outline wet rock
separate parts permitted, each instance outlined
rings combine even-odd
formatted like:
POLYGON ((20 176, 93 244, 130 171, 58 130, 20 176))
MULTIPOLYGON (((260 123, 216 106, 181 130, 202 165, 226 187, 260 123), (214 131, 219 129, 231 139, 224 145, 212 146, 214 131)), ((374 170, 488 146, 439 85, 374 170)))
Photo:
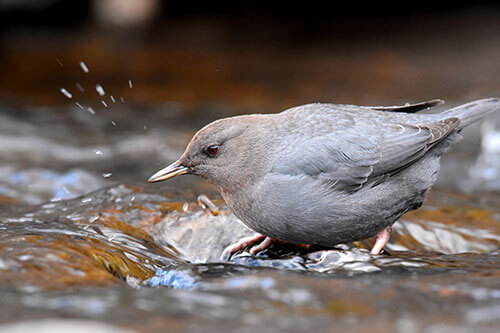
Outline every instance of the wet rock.
MULTIPOLYGON (((184 205, 179 202, 176 210, 171 208, 172 204, 167 209, 167 205, 162 205, 162 209, 166 209, 164 217, 150 230, 157 241, 164 244, 171 244, 175 246, 189 262, 195 263, 216 262, 220 262, 220 257, 225 247, 241 238, 255 233, 249 229, 238 220, 225 206, 220 208, 218 215, 214 216, 211 212, 201 207, 197 203, 189 202, 186 211, 177 209, 184 205)), ((214 203, 221 205, 223 201, 219 200, 214 203)))

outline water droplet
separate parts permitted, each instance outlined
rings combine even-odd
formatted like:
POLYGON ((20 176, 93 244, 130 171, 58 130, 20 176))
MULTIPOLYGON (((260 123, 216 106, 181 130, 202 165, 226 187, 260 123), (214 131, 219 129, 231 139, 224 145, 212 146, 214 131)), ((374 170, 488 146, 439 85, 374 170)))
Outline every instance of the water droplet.
POLYGON ((95 115, 95 111, 90 107, 87 108, 87 109, 90 114, 95 115))
POLYGON ((104 173, 101 175, 105 178, 108 178, 112 176, 112 173, 104 173))
POLYGON ((113 103, 115 103, 115 98, 111 95, 110 94, 110 98, 113 103))
POLYGON ((82 92, 84 92, 84 90, 83 86, 82 86, 78 83, 76 83, 76 87, 82 92))
POLYGON ((116 126, 118 124, 114 121, 111 122, 113 126, 116 126))
POLYGON ((66 97, 70 99, 72 98, 72 94, 67 90, 64 88, 60 88, 61 93, 65 95, 66 97))
POLYGON ((144 126, 144 130, 146 131, 147 130, 147 126, 145 124, 144 126))
POLYGON ((88 67, 86 65, 83 61, 80 61, 80 66, 85 73, 88 73, 89 71, 88 67))
POLYGON ((94 153, 97 155, 103 155, 103 152, 101 150, 95 149, 94 148, 94 153))
POLYGON ((64 67, 63 63, 57 58, 56 59, 56 60, 61 67, 64 67))
POLYGON ((91 223, 92 223, 99 219, 99 216, 94 216, 90 218, 89 221, 91 223))
POLYGON ((184 212, 187 212, 189 208, 189 204, 190 203, 186 202, 184 203, 182 208, 184 212))
POLYGON ((129 87, 132 88, 133 87, 132 82, 130 79, 128 82, 129 83, 129 87))
POLYGON ((101 102, 104 106, 105 107, 107 108, 108 107, 107 103, 103 100, 101 102))
POLYGON ((85 108, 79 103, 77 101, 75 104, 78 108, 83 109, 85 108))
POLYGON ((124 103, 124 100, 123 96, 120 96, 121 102, 124 103))
POLYGON ((85 203, 93 201, 92 200, 92 198, 83 198, 82 200, 81 198, 81 203, 85 203))
POLYGON ((103 88, 100 84, 97 84, 95 88, 96 88, 96 90, 100 96, 104 96, 105 94, 105 92, 103 88))

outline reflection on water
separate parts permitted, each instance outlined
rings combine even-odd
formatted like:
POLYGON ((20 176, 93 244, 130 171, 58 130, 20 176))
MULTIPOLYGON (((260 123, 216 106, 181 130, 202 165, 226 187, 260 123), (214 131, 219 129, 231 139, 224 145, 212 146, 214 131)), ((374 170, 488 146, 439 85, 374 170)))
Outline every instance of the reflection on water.
POLYGON ((500 189, 500 117, 494 122, 484 122, 481 127, 482 137, 481 152, 474 164, 470 169, 470 176, 476 186, 476 189, 481 189, 496 190, 500 189))
POLYGON ((234 255, 230 262, 221 263, 219 258, 224 248, 235 240, 253 233, 240 223, 211 188, 196 179, 186 177, 162 185, 146 185, 145 180, 155 170, 178 157, 195 128, 175 113, 175 106, 164 106, 169 112, 145 111, 140 122, 124 109, 119 113, 111 112, 94 117, 86 112, 46 113, 44 117, 28 109, 6 112, 1 116, 0 213, 0 296, 2 300, 1 323, 30 319, 37 323, 62 317, 88 320, 80 324, 92 326, 96 320, 140 331, 174 327, 179 330, 199 330, 213 332, 245 326, 266 331, 308 330, 351 329, 367 330, 376 327, 392 331, 454 330, 464 326, 478 326, 486 330, 499 327, 500 286, 498 282, 500 262, 500 195, 493 193, 466 195, 452 191, 433 191, 426 206, 418 211, 407 214, 394 227, 393 237, 385 254, 373 256, 368 253, 372 240, 341 245, 334 249, 311 250, 275 244, 255 257, 243 251, 234 255), (216 216, 201 206, 196 198, 199 193, 207 193, 220 210, 216 216))
POLYGON ((49 169, 33 168, 22 170, 17 170, 12 167, 7 167, 0 170, 2 181, 0 187, 0 194, 6 197, 14 198, 28 204, 37 204, 49 201, 57 201, 71 199, 82 195, 90 191, 94 191, 108 185, 104 179, 93 174, 80 169, 71 169, 62 173, 54 171, 49 169))

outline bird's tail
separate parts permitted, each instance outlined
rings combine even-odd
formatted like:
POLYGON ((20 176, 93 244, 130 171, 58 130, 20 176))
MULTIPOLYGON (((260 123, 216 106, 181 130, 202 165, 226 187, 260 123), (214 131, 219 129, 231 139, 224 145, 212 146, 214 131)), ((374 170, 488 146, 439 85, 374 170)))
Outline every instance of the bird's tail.
POLYGON ((450 117, 458 117, 461 121, 457 128, 459 130, 460 130, 478 121, 488 114, 496 111, 500 110, 500 98, 488 98, 470 102, 445 111, 444 114, 450 117))

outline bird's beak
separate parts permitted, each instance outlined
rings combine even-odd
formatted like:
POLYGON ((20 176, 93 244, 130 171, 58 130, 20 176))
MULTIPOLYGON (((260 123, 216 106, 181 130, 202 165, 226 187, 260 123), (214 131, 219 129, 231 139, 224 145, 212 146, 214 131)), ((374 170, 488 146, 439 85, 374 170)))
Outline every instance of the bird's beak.
POLYGON ((172 178, 178 175, 182 175, 188 173, 189 168, 182 165, 177 161, 163 169, 159 171, 149 178, 148 181, 150 183, 162 181, 172 178))

